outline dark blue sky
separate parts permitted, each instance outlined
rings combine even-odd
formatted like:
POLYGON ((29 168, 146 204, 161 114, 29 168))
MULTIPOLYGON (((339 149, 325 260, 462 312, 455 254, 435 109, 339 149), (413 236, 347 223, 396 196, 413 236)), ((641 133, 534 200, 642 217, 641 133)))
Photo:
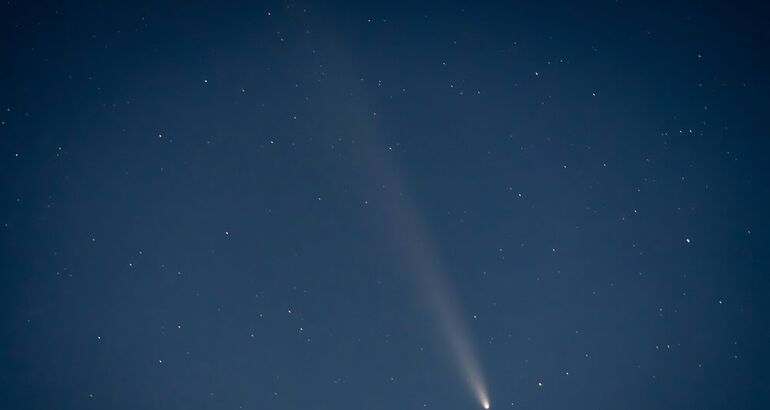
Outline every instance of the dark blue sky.
POLYGON ((768 123, 770 11, 750 2, 497 2, 491 3, 333 2, 7 2, 0 4, 0 406, 4 409, 480 409, 456 365, 452 345, 430 300, 438 277, 453 294, 453 320, 462 325, 482 372, 493 409, 770 409, 770 292, 768 123))

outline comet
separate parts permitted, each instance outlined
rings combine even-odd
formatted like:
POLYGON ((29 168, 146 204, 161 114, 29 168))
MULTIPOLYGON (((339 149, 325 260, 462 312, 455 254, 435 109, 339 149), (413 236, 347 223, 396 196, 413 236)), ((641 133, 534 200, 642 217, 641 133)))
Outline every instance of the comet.
POLYGON ((383 204, 378 207, 383 217, 385 234, 396 244, 397 259, 402 260, 406 276, 411 279, 418 296, 427 308, 441 339, 447 342, 447 352, 460 378, 467 386, 470 393, 483 409, 490 409, 490 400, 479 360, 471 342, 470 332, 466 328, 460 303, 456 299, 446 275, 445 269, 424 218, 422 218, 403 181, 399 176, 397 167, 378 151, 367 144, 361 143, 358 149, 365 148, 360 158, 365 160, 363 168, 368 170, 370 180, 375 183, 370 186, 388 187, 388 192, 378 191, 376 202, 383 204))
MULTIPOLYGON (((332 83, 337 85, 323 90, 327 100, 321 104, 330 110, 328 118, 341 127, 338 131, 351 137, 351 150, 349 158, 353 161, 354 173, 361 182, 362 193, 367 196, 367 208, 373 211, 372 220, 367 220, 367 225, 382 229, 383 243, 393 244, 393 256, 402 263, 405 276, 411 281, 418 299, 423 302, 439 336, 439 340, 446 341, 447 353, 460 381, 467 386, 469 392, 480 407, 486 410, 490 408, 490 399, 480 362, 471 342, 471 334, 466 327, 460 301, 456 299, 427 222, 421 214, 414 198, 400 175, 392 147, 382 141, 380 137, 384 134, 375 119, 369 101, 359 81, 350 82, 350 78, 359 78, 344 50, 340 49, 336 55, 339 59, 335 72, 337 76, 321 83, 322 88, 332 83)), ((340 43, 336 42, 332 49, 340 43)))

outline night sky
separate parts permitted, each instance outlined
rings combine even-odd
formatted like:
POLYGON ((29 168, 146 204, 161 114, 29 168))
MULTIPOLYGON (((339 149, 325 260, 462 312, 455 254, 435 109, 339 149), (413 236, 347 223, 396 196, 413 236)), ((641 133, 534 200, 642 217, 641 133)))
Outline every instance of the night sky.
POLYGON ((0 409, 265 409, 480 410, 482 388, 495 409, 770 409, 770 103, 770 9, 751 2, 494 2, 357 2, 44 2, 12 0, 0 8, 0 409))

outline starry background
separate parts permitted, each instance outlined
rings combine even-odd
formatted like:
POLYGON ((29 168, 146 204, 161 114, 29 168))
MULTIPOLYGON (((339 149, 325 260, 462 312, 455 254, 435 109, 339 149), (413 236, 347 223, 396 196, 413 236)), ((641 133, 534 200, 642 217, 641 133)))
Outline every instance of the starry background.
POLYGON ((598 1, 580 5, 573 2, 422 3, 46 2, 6 1, 0 7, 0 405, 7 409, 479 409, 451 364, 443 334, 436 332, 400 249, 415 245, 392 231, 394 211, 419 221, 452 288, 487 379, 492 408, 555 409, 767 409, 770 405, 770 292, 768 162, 768 10, 752 3, 598 1))

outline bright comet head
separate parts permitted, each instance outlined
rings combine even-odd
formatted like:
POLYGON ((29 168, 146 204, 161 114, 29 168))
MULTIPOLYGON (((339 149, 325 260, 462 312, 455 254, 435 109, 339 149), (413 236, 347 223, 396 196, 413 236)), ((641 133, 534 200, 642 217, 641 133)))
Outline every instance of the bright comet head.
POLYGON ((482 404, 483 408, 486 410, 488 410, 490 407, 490 403, 488 401, 484 401, 482 404))

